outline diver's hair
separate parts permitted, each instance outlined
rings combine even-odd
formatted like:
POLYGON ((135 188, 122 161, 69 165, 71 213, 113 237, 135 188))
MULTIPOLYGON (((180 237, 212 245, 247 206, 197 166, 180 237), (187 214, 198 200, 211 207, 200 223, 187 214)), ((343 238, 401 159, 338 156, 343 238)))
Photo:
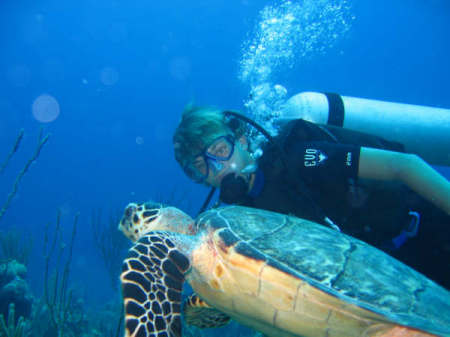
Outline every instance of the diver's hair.
POLYGON ((182 118, 180 123, 175 131, 173 138, 175 157, 179 164, 184 168, 188 162, 192 161, 200 152, 216 138, 222 135, 229 134, 234 135, 235 139, 239 138, 244 134, 245 130, 243 123, 235 118, 226 116, 223 110, 209 106, 196 106, 191 103, 186 106, 182 114, 182 118))

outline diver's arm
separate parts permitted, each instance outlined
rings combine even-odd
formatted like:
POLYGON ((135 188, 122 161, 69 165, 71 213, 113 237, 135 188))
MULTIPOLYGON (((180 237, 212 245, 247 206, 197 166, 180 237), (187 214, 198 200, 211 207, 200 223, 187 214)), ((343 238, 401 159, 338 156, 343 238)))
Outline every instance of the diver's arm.
POLYGON ((402 182, 414 191, 440 208, 450 215, 450 182, 448 181, 418 156, 417 155, 377 149, 373 148, 363 147, 361 148, 358 172, 358 177, 363 178, 381 180, 392 180, 402 182))

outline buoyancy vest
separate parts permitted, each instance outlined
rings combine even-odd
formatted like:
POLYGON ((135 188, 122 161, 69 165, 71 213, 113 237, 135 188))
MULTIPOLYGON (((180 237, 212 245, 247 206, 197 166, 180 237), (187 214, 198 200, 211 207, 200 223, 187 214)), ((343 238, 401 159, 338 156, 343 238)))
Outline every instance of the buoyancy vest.
POLYGON ((294 174, 298 161, 290 155, 290 149, 303 142, 309 142, 313 141, 338 143, 403 152, 404 150, 401 144, 383 139, 380 137, 332 126, 321 126, 302 120, 292 120, 282 128, 278 136, 274 138, 275 144, 268 143, 263 150, 264 154, 259 161, 259 167, 264 177, 264 188, 258 196, 241 200, 240 204, 294 215, 322 223, 323 213, 334 221, 344 233, 348 234, 379 247, 385 242, 399 233, 407 221, 410 204, 405 196, 410 195, 410 191, 400 184, 380 182, 371 183, 364 181, 352 182, 344 181, 337 176, 334 182, 329 180, 325 185, 322 181, 312 181, 294 174), (366 200, 358 207, 354 207, 348 200, 351 187, 357 190, 366 200))

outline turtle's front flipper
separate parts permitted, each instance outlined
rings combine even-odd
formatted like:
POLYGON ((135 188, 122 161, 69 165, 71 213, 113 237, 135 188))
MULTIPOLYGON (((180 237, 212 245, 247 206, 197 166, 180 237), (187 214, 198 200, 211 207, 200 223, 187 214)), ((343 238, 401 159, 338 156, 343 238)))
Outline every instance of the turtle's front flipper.
POLYGON ((201 328, 214 328, 221 327, 225 325, 229 322, 231 318, 227 315, 216 309, 208 305, 208 304, 198 297, 198 295, 194 293, 195 294, 190 295, 184 304, 183 308, 185 316, 186 323, 201 328))
POLYGON ((190 264, 188 258, 179 251, 171 240, 169 234, 165 232, 154 232, 142 237, 129 251, 128 256, 124 261, 121 278, 125 312, 125 326, 126 336, 141 337, 158 336, 177 337, 181 336, 181 321, 180 317, 181 295, 185 272, 189 270, 190 264))

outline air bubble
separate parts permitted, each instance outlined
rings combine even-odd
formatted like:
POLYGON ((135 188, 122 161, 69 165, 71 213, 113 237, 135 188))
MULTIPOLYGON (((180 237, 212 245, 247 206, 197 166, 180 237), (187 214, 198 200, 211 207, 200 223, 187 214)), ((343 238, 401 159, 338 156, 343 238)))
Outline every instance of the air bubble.
POLYGON ((283 65, 291 69, 296 62, 316 54, 320 54, 332 47, 349 29, 354 17, 350 12, 350 7, 347 0, 305 0, 301 2, 285 1, 277 6, 267 6, 262 9, 259 15, 259 20, 252 38, 245 42, 242 51, 239 76, 242 81, 251 85, 257 85, 270 80, 273 72, 283 70, 283 65), (261 66, 271 70, 260 71, 261 66))
POLYGON ((254 33, 243 45, 240 63, 239 77, 242 82, 250 86, 250 97, 244 104, 247 108, 250 116, 257 122, 263 125, 272 133, 277 134, 273 123, 286 98, 286 90, 281 86, 272 84, 275 74, 293 68, 295 64, 316 55, 324 53, 335 45, 348 31, 354 18, 347 0, 305 0, 301 1, 284 1, 277 5, 270 5, 263 8, 260 12, 254 33))
POLYGON ((57 119, 60 113, 60 109, 58 101, 52 96, 47 94, 43 94, 35 99, 32 105, 32 113, 35 119, 42 123, 48 123, 53 121, 57 119))
POLYGON ((104 68, 103 68, 100 75, 100 79, 103 84, 107 86, 111 86, 116 84, 118 82, 119 78, 119 74, 117 70, 111 67, 106 67, 104 68))

